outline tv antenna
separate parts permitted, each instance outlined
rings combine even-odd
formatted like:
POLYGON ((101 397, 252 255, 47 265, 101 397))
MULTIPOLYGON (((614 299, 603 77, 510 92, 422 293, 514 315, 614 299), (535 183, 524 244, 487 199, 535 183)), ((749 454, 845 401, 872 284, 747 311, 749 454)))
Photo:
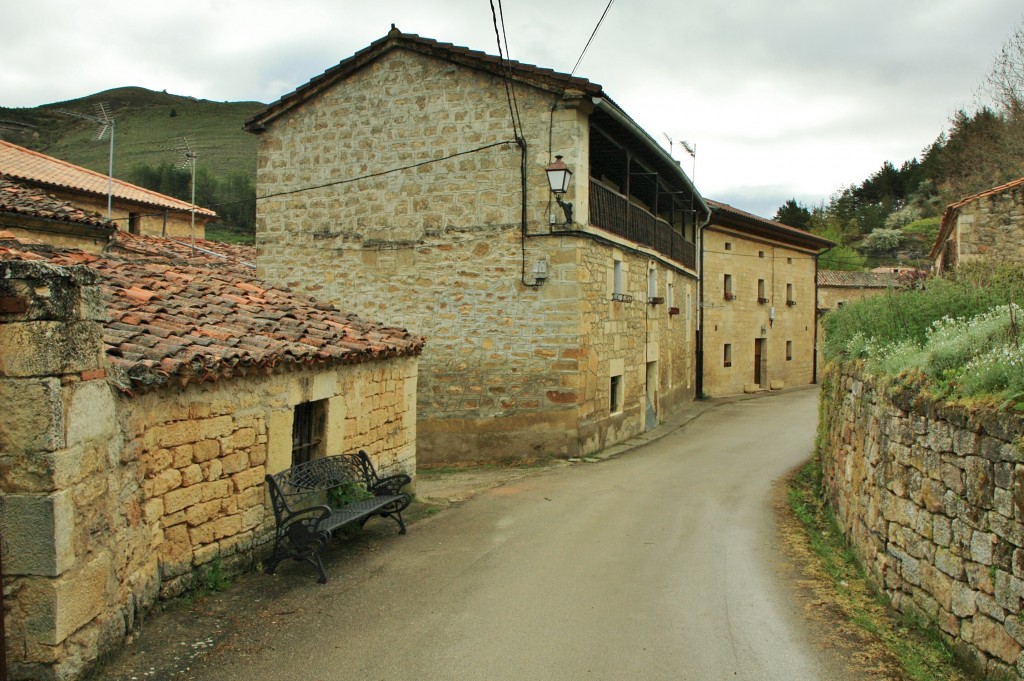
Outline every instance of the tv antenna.
POLYGON ((174 150, 182 156, 175 166, 178 169, 189 169, 191 177, 190 183, 191 187, 191 242, 193 257, 195 254, 195 212, 196 206, 195 201, 196 181, 195 183, 196 171, 196 160, 199 154, 192 143, 187 136, 182 136, 182 143, 174 150))
POLYGON ((683 139, 680 143, 684 150, 690 155, 692 159, 691 181, 695 186, 695 175, 696 153, 697 145, 683 139))
POLYGON ((107 216, 108 220, 112 219, 112 189, 115 129, 115 119, 111 114, 107 104, 102 102, 94 104, 94 115, 68 110, 60 109, 60 113, 96 123, 97 127, 93 135, 94 141, 102 141, 105 136, 109 136, 108 185, 108 193, 107 216))

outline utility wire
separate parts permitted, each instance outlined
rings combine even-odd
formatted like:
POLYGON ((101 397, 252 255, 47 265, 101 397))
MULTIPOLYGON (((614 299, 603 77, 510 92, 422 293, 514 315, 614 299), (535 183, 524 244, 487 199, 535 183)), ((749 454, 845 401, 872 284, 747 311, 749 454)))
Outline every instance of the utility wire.
POLYGON ((514 102, 514 98, 511 74, 511 66, 508 62, 505 55, 507 51, 507 39, 503 50, 502 37, 504 30, 504 23, 502 18, 501 28, 499 29, 498 11, 496 10, 494 0, 489 0, 491 11, 499 58, 504 74, 503 83, 505 88, 514 136, 518 139, 522 138, 521 126, 517 117, 517 107, 514 102))
MULTIPOLYGON (((517 144, 518 140, 503 140, 472 149, 451 154, 444 156, 386 170, 331 182, 248 198, 202 206, 206 208, 218 208, 263 200, 276 197, 296 194, 360 181, 420 167, 497 147, 517 144)), ((136 217, 147 217, 160 216, 165 214, 186 213, 190 212, 191 208, 165 210, 154 213, 135 216, 136 217)), ((110 222, 127 221, 129 217, 111 219, 110 222)))
POLYGON ((578 59, 572 70, 569 74, 570 78, 575 74, 576 70, 582 61, 611 7, 615 0, 609 0, 607 5, 578 59))

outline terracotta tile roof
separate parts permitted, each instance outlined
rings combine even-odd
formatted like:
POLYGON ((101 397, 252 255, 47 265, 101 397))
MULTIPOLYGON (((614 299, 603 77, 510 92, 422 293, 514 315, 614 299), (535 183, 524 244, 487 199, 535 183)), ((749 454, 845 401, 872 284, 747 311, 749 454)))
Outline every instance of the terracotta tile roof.
POLYGON ((939 253, 943 244, 949 237, 955 222, 955 217, 963 207, 975 201, 997 195, 1003 192, 1024 185, 1024 177, 1004 184, 965 198, 948 206, 944 212, 936 239, 929 254, 930 260, 935 260, 939 253))
POLYGON ((819 287, 866 288, 890 288, 898 285, 899 274, 891 272, 872 272, 825 270, 818 270, 817 282, 819 287))
POLYGON ((388 34, 278 100, 248 120, 244 125, 244 129, 258 133, 265 125, 295 106, 315 97, 321 92, 391 49, 404 48, 496 74, 502 78, 508 73, 516 80, 549 90, 560 92, 566 89, 577 90, 591 96, 604 96, 600 85, 583 78, 512 60, 503 61, 498 57, 479 51, 411 34, 403 33, 393 26, 388 34))
MULTIPOLYGON (((42 260, 54 265, 84 265, 94 272, 108 304, 103 336, 110 379, 125 393, 132 394, 168 384, 202 383, 256 372, 267 373, 297 366, 323 366, 358 363, 421 353, 425 340, 400 329, 384 326, 257 279, 253 270, 228 254, 199 253, 193 257, 182 257, 180 243, 160 244, 161 238, 118 234, 114 246, 101 256, 12 237, 12 233, 0 231, 0 260, 42 260)), ((205 242, 213 250, 219 245, 205 242)))
MULTIPOLYGON (((106 197, 108 192, 108 176, 8 142, 0 139, 0 173, 12 178, 50 187, 76 191, 106 197)), ((114 178, 112 188, 114 198, 140 204, 187 211, 191 209, 191 204, 114 178)), ((216 213, 209 209, 197 207, 196 213, 209 217, 215 217, 216 213)))
POLYGON ((40 189, 27 186, 0 174, 0 212, 12 213, 45 219, 76 223, 103 228, 113 234, 117 229, 110 221, 97 213, 77 208, 69 202, 60 200, 40 189))
POLYGON ((807 248, 818 250, 826 249, 835 246, 834 242, 807 231, 764 218, 735 208, 727 204, 709 199, 704 199, 713 212, 712 225, 717 219, 728 222, 727 226, 743 229, 747 229, 807 248))

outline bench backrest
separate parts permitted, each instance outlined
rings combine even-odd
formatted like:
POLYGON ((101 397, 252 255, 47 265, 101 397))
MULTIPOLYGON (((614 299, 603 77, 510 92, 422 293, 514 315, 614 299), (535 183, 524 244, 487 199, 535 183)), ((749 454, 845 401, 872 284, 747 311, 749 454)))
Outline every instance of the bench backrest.
MULTIPOLYGON (((328 490, 349 484, 369 485, 373 481, 367 470, 368 458, 361 452, 356 454, 344 454, 318 458, 294 466, 271 476, 267 476, 272 501, 276 515, 281 510, 295 511, 310 505, 323 503, 323 495, 328 490)), ((368 466, 372 472, 372 464, 368 466)))

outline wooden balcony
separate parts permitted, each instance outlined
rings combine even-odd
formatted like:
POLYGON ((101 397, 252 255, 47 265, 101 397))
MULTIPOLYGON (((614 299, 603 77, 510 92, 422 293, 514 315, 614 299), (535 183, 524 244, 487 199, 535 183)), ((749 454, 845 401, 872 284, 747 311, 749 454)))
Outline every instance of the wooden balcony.
POLYGON ((594 226, 636 243, 650 247, 687 268, 692 270, 696 269, 696 245, 688 241, 667 222, 639 206, 630 202, 627 197, 615 191, 594 178, 590 177, 590 209, 589 223, 594 226))

